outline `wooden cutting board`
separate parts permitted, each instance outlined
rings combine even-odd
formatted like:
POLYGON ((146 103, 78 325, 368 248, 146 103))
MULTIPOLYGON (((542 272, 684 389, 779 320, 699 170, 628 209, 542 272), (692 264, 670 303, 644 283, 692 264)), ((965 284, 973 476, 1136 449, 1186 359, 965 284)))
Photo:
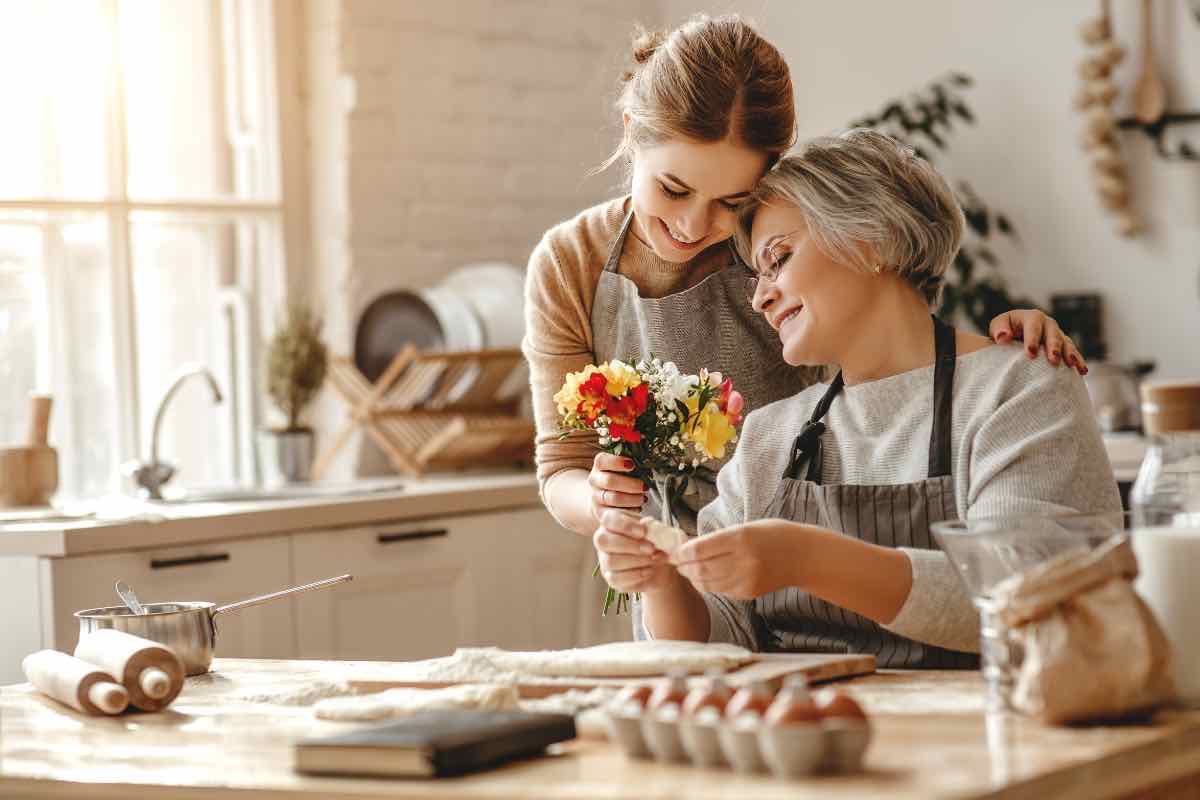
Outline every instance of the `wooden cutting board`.
MULTIPOLYGON (((875 657, 868 655, 782 653, 755 653, 752 661, 726 673, 726 680, 735 688, 756 680, 767 680, 775 689, 790 675, 804 675, 811 684, 872 673, 876 670, 875 657)), ((609 688, 618 689, 628 684, 654 680, 656 676, 610 678, 596 677, 582 677, 574 679, 530 676, 517 682, 520 697, 528 699, 542 698, 574 689, 586 691, 597 688, 609 688)), ((382 677, 350 680, 350 685, 360 693, 372 693, 393 688, 443 688, 472 681, 419 681, 382 677)), ((688 681, 698 681, 702 676, 692 676, 688 681)), ((488 682, 486 677, 477 682, 488 682)))

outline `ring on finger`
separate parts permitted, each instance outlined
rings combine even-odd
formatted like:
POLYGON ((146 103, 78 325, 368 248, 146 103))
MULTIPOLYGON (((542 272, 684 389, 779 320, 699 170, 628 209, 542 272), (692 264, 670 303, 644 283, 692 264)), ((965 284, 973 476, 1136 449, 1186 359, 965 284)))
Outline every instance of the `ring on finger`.
POLYGON ((611 503, 609 496, 610 490, 604 489, 601 494, 602 504, 610 507, 611 503))

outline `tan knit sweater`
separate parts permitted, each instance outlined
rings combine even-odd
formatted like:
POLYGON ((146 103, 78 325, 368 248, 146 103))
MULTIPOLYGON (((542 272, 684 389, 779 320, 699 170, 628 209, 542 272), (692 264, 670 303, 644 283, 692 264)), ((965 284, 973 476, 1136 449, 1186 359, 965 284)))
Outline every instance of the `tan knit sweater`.
MULTIPOLYGON (((579 370, 596 360, 593 348, 591 311, 600 277, 629 205, 628 196, 601 203, 548 230, 531 255, 527 269, 525 307, 526 332, 521 347, 528 361, 537 431, 536 457, 539 485, 544 489, 547 480, 560 471, 573 468, 590 469, 596 450, 595 435, 575 431, 567 439, 559 440, 559 420, 553 398, 568 372, 579 370)), ((659 298, 691 288, 730 262, 730 253, 726 242, 712 246, 684 264, 661 260, 642 239, 636 219, 625 241, 616 271, 636 284, 642 297, 659 298)))

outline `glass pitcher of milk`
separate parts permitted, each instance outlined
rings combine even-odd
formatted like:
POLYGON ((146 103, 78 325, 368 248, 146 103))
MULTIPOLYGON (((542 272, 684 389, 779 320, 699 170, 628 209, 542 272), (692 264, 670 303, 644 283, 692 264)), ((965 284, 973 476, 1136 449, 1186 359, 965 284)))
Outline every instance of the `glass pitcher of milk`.
POLYGON ((1200 706, 1200 603, 1195 588, 1200 578, 1200 382, 1145 383, 1142 388, 1143 417, 1151 442, 1130 495, 1133 529, 1132 542, 1141 570, 1134 586, 1155 613, 1175 651, 1177 683, 1181 699, 1189 706, 1200 706))

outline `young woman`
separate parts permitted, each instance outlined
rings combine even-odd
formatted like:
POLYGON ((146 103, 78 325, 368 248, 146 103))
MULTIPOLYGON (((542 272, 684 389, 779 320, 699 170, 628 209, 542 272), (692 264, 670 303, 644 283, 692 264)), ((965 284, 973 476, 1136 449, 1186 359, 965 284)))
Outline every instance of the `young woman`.
POLYGON ((777 336, 789 365, 838 364, 836 378, 761 408, 747 416, 733 461, 718 474, 719 497, 700 513, 700 536, 679 547, 671 560, 647 553, 643 523, 622 512, 607 512, 594 538, 604 575, 615 589, 642 592, 644 625, 653 637, 736 642, 757 649, 872 653, 882 667, 974 667, 978 643, 977 615, 951 567, 930 536, 930 523, 950 519, 1061 511, 1120 511, 1120 500, 1088 396, 1079 376, 978 336, 956 330, 932 316, 963 233, 963 215, 947 184, 928 163, 884 134, 862 129, 815 141, 768 172, 741 211, 738 248, 758 276, 752 303, 777 336))
MULTIPOLYGON (((590 536, 605 509, 641 510, 647 503, 646 486, 628 475, 625 460, 597 452, 595 436, 580 431, 560 440, 556 408, 552 400, 566 373, 612 358, 640 358, 652 353, 694 374, 703 366, 729 375, 752 409, 792 395, 817 380, 818 370, 791 367, 782 359, 774 330, 749 305, 752 277, 737 262, 730 246, 737 205, 751 193, 760 177, 794 141, 793 87, 780 53, 737 16, 696 17, 668 34, 641 34, 634 43, 634 69, 627 74, 618 105, 624 125, 623 140, 607 164, 624 161, 630 174, 630 194, 595 206, 548 231, 531 256, 527 278, 525 354, 529 362, 537 428, 537 472, 543 500, 560 524, 590 536)), ((1012 311, 993 320, 990 332, 997 342, 1025 338, 1031 359, 1044 341, 1048 360, 1087 369, 1080 355, 1054 322, 1037 311, 1012 311)), ((694 529, 695 512, 715 495, 715 467, 693 481, 694 492, 676 512, 686 528, 694 529)))

